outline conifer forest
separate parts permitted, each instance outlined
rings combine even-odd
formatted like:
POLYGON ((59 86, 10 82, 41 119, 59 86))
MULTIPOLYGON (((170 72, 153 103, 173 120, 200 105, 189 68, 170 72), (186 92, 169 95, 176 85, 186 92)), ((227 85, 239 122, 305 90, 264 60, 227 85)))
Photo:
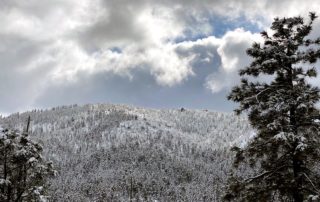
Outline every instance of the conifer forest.
POLYGON ((259 1, 179 0, 170 1, 140 0, 135 1, 99 0, 50 0, 38 1, 0 0, 0 202, 320 202, 320 76, 320 20, 316 11, 320 11, 320 2, 309 0, 304 2, 295 0, 279 2, 263 0, 259 1))

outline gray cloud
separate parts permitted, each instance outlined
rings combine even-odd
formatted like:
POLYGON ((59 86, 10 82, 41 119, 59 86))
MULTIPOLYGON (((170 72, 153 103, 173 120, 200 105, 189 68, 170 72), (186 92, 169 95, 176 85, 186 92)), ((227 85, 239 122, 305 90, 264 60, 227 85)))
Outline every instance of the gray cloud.
MULTIPOLYGON (((249 58, 245 56, 244 51, 254 40, 258 40, 257 35, 245 29, 233 29, 225 33, 221 33, 221 37, 211 36, 214 30, 219 29, 212 19, 217 18, 233 23, 240 17, 253 24, 262 28, 267 27, 275 16, 305 15, 310 10, 319 10, 320 6, 317 2, 309 0, 303 2, 286 0, 281 2, 271 1, 240 1, 208 0, 196 1, 188 0, 164 1, 142 0, 133 1, 127 0, 54 0, 39 1, 1 0, 0 5, 0 71, 0 92, 5 95, 0 101, 0 112, 11 112, 39 106, 50 106, 58 104, 71 103, 101 102, 106 101, 123 103, 123 102, 156 107, 176 106, 180 103, 194 107, 206 100, 203 107, 216 108, 205 99, 213 99, 217 107, 222 105, 226 91, 238 80, 237 71, 249 62, 249 58), (168 98, 160 101, 164 97, 168 98)), ((318 28, 313 31, 313 37, 320 33, 318 28)))
POLYGON ((203 87, 203 82, 209 73, 212 72, 212 67, 207 65, 200 65, 194 73, 198 76, 190 77, 187 81, 171 87, 162 87, 158 85, 147 71, 140 69, 133 70, 133 78, 124 77, 117 75, 111 75, 107 73, 94 75, 89 77, 83 74, 79 76, 82 82, 70 83, 67 85, 56 84, 50 85, 47 93, 36 100, 36 105, 44 108, 53 106, 71 104, 75 103, 82 104, 90 102, 93 103, 102 102, 115 103, 130 104, 147 107, 166 108, 179 108, 183 107, 187 108, 208 109, 216 108, 214 110, 225 111, 229 111, 234 105, 230 102, 226 102, 226 92, 220 92, 216 94, 213 94, 208 90, 203 87), (89 96, 90 101, 87 100, 89 96))

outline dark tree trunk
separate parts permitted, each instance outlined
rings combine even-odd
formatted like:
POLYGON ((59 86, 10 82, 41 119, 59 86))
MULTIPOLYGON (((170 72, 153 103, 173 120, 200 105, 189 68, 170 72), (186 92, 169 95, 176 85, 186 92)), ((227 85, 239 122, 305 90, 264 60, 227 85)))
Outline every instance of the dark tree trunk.
POLYGON ((300 175, 301 175, 301 161, 295 157, 294 156, 293 163, 294 181, 293 196, 294 202, 303 202, 303 198, 304 198, 302 193, 301 192, 302 183, 302 179, 300 175))
MULTIPOLYGON (((296 148, 299 144, 297 139, 294 140, 292 151, 292 162, 293 170, 294 186, 292 192, 293 190, 293 198, 294 202, 303 202, 303 194, 301 193, 302 189, 301 167, 302 163, 302 162, 299 157, 299 153, 297 153, 296 148)), ((298 134, 298 127, 296 119, 296 106, 291 104, 290 109, 290 125, 293 133, 296 137, 298 134)), ((293 82, 294 78, 292 64, 290 64, 289 67, 290 71, 288 71, 288 79, 292 92, 294 92, 294 87, 293 82)), ((291 55, 290 51, 288 51, 288 55, 291 55)), ((293 95, 291 96, 296 96, 294 95, 293 95)))

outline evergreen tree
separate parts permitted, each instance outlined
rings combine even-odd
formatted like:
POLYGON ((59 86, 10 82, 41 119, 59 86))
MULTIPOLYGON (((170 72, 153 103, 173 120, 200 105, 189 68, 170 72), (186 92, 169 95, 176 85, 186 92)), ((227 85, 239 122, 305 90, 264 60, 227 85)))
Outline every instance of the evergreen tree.
POLYGON ((264 40, 263 44, 255 43, 247 50, 247 54, 253 58, 252 64, 240 71, 241 84, 233 88, 227 99, 239 103, 239 107, 234 111, 238 114, 246 111, 251 124, 256 131, 255 137, 249 142, 245 148, 233 147, 236 154, 234 166, 249 164, 253 169, 254 174, 250 177, 245 179, 235 175, 230 180, 225 199, 232 201, 270 201, 275 200, 301 202, 305 200, 320 200, 320 182, 319 167, 316 167, 319 162, 320 153, 319 112, 315 105, 320 99, 319 88, 311 85, 308 81, 317 75, 316 69, 312 66, 320 56, 320 38, 313 40, 307 38, 312 29, 313 22, 317 17, 314 13, 310 13, 308 23, 302 17, 276 18, 272 24, 270 33, 265 31, 261 33, 264 40), (270 75, 272 82, 260 82, 255 78, 263 75, 270 75))
MULTIPOLYGON (((40 145, 32 141, 28 136, 28 131, 21 134, 17 131, 0 129, 0 201, 6 202, 37 201, 46 201, 44 185, 45 185, 47 177, 54 174, 54 171, 51 162, 45 162, 41 156, 42 148, 40 145)), ((29 127, 29 123, 27 127, 29 127)))

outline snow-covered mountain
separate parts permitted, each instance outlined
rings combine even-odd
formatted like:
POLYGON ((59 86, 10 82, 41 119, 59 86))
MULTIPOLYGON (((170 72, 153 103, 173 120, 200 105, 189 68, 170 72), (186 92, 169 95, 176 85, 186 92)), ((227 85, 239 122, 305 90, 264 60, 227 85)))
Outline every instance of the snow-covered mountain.
POLYGON ((130 201, 201 201, 220 201, 222 189, 227 177, 232 160, 229 150, 232 144, 244 144, 253 132, 244 116, 236 116, 231 113, 223 113, 204 110, 187 110, 183 109, 165 110, 147 109, 123 105, 97 104, 94 105, 57 107, 50 110, 36 110, 29 112, 13 114, 0 120, 2 127, 16 128, 22 130, 26 125, 27 116, 31 116, 32 137, 44 146, 44 156, 48 159, 53 161, 58 171, 58 176, 50 181, 50 193, 52 201, 130 201))

